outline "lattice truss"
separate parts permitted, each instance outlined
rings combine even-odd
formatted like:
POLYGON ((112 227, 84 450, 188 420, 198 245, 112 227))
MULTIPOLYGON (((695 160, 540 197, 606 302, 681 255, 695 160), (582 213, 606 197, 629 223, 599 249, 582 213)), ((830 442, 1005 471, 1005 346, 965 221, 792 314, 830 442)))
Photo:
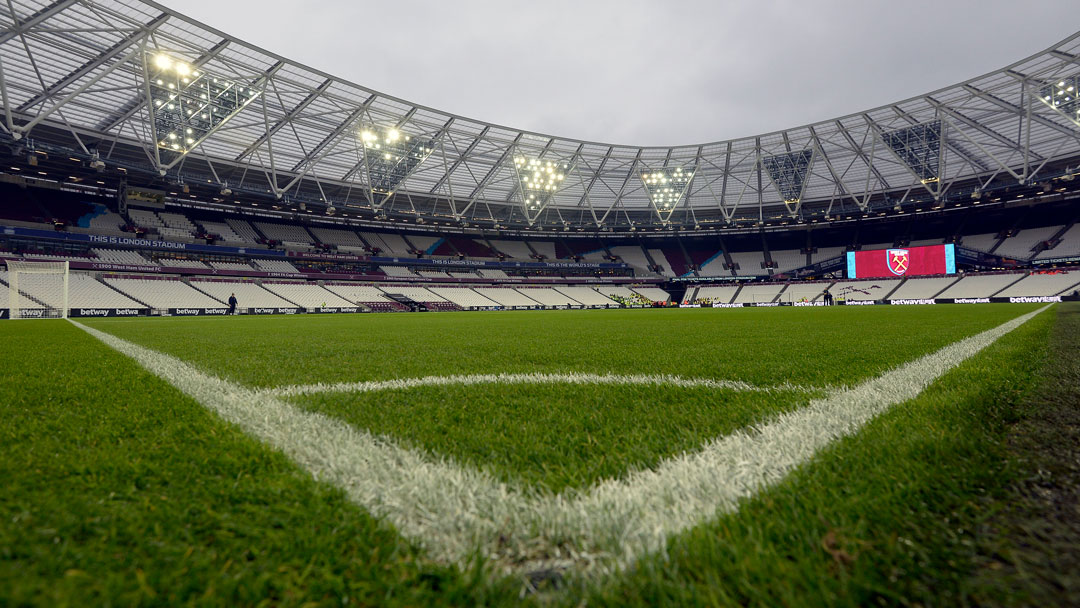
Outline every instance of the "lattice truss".
POLYGON ((17 154, 36 146, 59 148, 79 158, 100 157, 107 167, 124 167, 130 175, 166 173, 167 179, 227 184, 232 191, 277 196, 282 205, 333 206, 344 212, 375 213, 437 221, 493 222, 497 225, 617 226, 726 224, 795 216, 807 218, 920 202, 1004 177, 1031 182, 1080 153, 1077 97, 1080 34, 1005 69, 905 101, 768 135, 671 147, 612 145, 539 135, 434 110, 311 70, 161 7, 138 0, 19 0, 0 4, 0 90, 4 94, 0 139, 17 154), (558 187, 533 206, 514 157, 553 160, 568 166, 558 187), (694 174, 681 194, 674 187, 657 206, 657 192, 643 175, 679 167, 694 174), (397 142, 385 142, 389 128, 403 135, 397 142), (376 137, 365 141, 365 128, 376 137))

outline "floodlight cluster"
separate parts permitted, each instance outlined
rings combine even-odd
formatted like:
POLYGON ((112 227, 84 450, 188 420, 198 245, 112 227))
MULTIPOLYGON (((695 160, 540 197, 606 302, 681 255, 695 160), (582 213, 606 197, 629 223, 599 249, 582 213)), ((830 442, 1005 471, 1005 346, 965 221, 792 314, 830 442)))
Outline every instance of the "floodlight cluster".
POLYGON ((259 95, 260 91, 251 85, 211 76, 185 62, 176 60, 164 54, 157 54, 148 61, 147 72, 157 144, 160 149, 182 155, 189 151, 218 126, 236 114, 259 95))
POLYGON ((669 210, 674 208, 681 200, 694 174, 694 168, 685 169, 678 167, 672 170, 667 169, 643 172, 641 178, 652 202, 658 209, 669 210))
POLYGON ((521 184, 523 200, 530 209, 537 210, 544 205, 559 188, 561 183, 565 180, 565 171, 569 168, 568 164, 539 159, 516 156, 513 161, 521 184))
POLYGON ((811 148, 799 151, 764 157, 762 163, 785 203, 791 204, 798 203, 801 199, 813 154, 811 148))
POLYGON ((1080 121, 1080 99, 1078 95, 1080 91, 1080 75, 1074 75, 1043 86, 1040 90, 1040 98, 1043 103, 1063 113, 1071 119, 1080 121))
POLYGON ((939 175, 941 156, 942 125, 940 120, 929 121, 882 134, 882 138, 886 144, 919 178, 924 185, 939 182, 939 175))
POLYGON ((434 150, 435 141, 422 137, 414 137, 395 127, 383 129, 371 126, 361 129, 359 136, 364 152, 364 161, 372 191, 381 194, 391 195, 400 185, 434 150))

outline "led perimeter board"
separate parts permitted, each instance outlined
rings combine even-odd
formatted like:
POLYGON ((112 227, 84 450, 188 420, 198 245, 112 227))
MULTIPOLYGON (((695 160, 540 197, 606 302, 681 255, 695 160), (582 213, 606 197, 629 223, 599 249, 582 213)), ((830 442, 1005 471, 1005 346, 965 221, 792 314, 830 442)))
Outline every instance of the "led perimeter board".
POLYGON ((847 278, 881 278, 952 274, 956 273, 955 254, 955 244, 849 252, 847 254, 847 278))

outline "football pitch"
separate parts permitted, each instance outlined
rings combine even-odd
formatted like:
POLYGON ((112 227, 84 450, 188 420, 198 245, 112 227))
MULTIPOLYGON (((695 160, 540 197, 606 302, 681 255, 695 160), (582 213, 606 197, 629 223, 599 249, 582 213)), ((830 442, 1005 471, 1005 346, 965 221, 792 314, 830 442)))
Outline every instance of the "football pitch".
POLYGON ((981 592, 970 583, 986 502, 1000 496, 1015 473, 1002 439, 1025 397, 1041 382, 1061 312, 1074 305, 993 304, 907 307, 610 310, 15 321, 0 324, 0 598, 0 605, 342 605, 671 604, 846 605, 968 602, 981 592))

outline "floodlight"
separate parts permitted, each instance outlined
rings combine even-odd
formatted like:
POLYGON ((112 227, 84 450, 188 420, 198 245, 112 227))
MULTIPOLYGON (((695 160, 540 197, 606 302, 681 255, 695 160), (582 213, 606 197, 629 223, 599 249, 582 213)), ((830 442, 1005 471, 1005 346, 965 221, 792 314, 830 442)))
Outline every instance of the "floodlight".
POLYGON ((387 200, 434 150, 434 141, 426 138, 407 134, 397 127, 379 128, 372 124, 361 129, 359 133, 360 145, 364 152, 361 167, 365 170, 372 194, 380 194, 387 200))

